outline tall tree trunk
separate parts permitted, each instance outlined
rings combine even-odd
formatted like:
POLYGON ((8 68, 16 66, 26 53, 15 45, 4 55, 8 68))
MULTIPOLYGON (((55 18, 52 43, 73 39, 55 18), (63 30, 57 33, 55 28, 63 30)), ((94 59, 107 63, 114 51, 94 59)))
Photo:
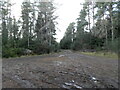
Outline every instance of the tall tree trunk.
POLYGON ((93 27, 94 25, 94 6, 95 2, 93 0, 92 4, 93 12, 93 27))
POLYGON ((90 1, 88 4, 88 28, 91 34, 90 23, 90 6, 89 5, 90 1))
POLYGON ((91 25, 90 20, 90 2, 88 2, 88 27, 90 34, 90 50, 91 48, 91 34, 90 23, 91 25))
POLYGON ((114 39, 114 33, 113 20, 113 15, 112 11, 113 11, 112 3, 110 3, 109 8, 110 15, 111 23, 111 27, 112 39, 112 43, 114 39))
MULTIPOLYGON (((106 25, 107 25, 107 20, 105 24, 104 25, 105 33, 105 37, 106 41, 105 39, 106 47, 108 43, 108 33, 106 25)), ((105 21, 105 14, 103 12, 103 18, 105 21)))

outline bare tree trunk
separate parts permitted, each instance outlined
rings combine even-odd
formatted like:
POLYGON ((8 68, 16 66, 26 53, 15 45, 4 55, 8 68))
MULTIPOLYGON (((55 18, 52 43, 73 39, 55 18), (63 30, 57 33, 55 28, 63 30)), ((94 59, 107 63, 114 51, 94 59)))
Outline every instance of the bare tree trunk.
POLYGON ((112 43, 114 39, 114 33, 113 20, 113 16, 112 12, 113 10, 112 3, 110 3, 109 7, 110 11, 109 9, 110 15, 111 22, 111 26, 112 38, 112 43))
POLYGON ((93 27, 94 25, 94 2, 95 4, 94 0, 92 3, 93 11, 93 27))
POLYGON ((90 23, 90 7, 88 2, 88 28, 91 34, 90 23))
MULTIPOLYGON (((105 33, 106 43, 106 47, 108 43, 108 35, 107 26, 106 28, 107 20, 105 24, 104 25, 105 33)), ((103 18, 105 21, 105 16, 103 12, 103 18)))
POLYGON ((88 29, 90 33, 90 50, 91 48, 91 34, 90 23, 91 25, 90 20, 90 2, 88 2, 88 29))

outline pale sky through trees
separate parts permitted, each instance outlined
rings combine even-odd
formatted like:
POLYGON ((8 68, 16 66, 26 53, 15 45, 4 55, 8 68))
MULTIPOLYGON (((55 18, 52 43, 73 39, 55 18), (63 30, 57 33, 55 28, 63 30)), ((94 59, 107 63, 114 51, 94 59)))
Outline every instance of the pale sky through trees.
MULTIPOLYGON (((56 37, 58 42, 61 40, 64 35, 65 31, 69 24, 69 23, 77 21, 76 20, 76 18, 78 18, 79 13, 82 7, 83 6, 79 4, 85 1, 83 0, 54 0, 54 1, 56 5, 55 5, 57 8, 56 12, 55 12, 57 16, 59 16, 57 19, 58 24, 57 27, 58 28, 60 29, 55 33, 57 33, 56 37)), ((25 0, 11 0, 12 3, 15 3, 12 8, 12 15, 16 17, 18 19, 20 15, 21 11, 21 3, 25 0)), ((29 0, 31 1, 33 0, 29 0)))

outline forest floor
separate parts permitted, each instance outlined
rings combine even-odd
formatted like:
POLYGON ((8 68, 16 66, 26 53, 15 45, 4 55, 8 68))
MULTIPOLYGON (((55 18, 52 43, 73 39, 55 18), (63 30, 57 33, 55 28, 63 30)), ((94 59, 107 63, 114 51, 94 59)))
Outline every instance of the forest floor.
POLYGON ((74 88, 118 88, 118 60, 116 59, 109 59, 104 57, 92 56, 82 54, 78 52, 73 52, 69 50, 65 50, 63 51, 58 53, 40 56, 34 56, 9 59, 3 59, 3 66, 2 79, 3 88, 65 88, 69 89, 74 88))

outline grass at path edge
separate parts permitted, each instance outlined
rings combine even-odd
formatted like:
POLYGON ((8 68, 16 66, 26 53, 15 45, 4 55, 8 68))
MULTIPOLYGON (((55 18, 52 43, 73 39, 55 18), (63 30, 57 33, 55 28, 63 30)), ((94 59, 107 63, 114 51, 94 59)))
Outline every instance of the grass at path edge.
POLYGON ((109 52, 79 52, 86 55, 97 56, 109 58, 118 59, 118 54, 109 52))

